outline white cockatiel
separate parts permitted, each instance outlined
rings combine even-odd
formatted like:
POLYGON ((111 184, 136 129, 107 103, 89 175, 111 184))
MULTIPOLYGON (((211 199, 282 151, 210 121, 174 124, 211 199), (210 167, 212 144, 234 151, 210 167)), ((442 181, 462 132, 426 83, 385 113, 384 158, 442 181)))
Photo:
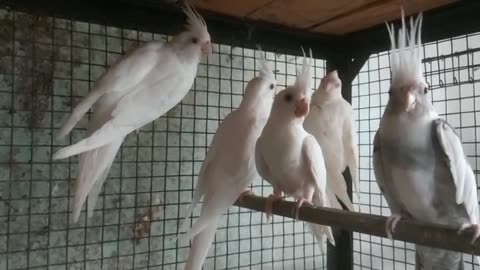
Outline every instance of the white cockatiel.
POLYGON ((73 221, 78 221, 81 209, 88 195, 88 216, 92 215, 96 200, 103 184, 108 175, 112 163, 126 135, 155 120, 167 112, 180 102, 190 89, 193 83, 197 72, 197 68, 202 56, 211 54, 212 48, 206 24, 202 17, 190 6, 186 5, 184 9, 188 23, 186 31, 176 35, 168 42, 155 41, 147 43, 135 49, 121 58, 106 71, 98 80, 90 92, 75 108, 57 135, 61 138, 68 134, 85 113, 97 102, 93 117, 88 126, 88 137, 73 145, 61 149, 53 155, 53 159, 61 159, 80 154, 73 211, 73 221))
MULTIPOLYGON (((453 226, 462 230, 466 229, 474 231, 474 242, 480 233, 476 180, 462 148, 462 144, 453 127, 437 115, 428 95, 428 88, 422 73, 422 57, 421 34, 422 14, 416 20, 410 19, 410 32, 407 32, 402 13, 402 27, 398 32, 398 39, 396 44, 394 25, 389 30, 392 47, 390 60, 392 78, 389 94, 389 100, 374 139, 373 154, 373 166, 377 182, 392 212, 386 223, 386 230, 389 237, 394 233, 397 222, 402 218, 407 218, 425 222, 453 226)), ((462 253, 416 245, 416 269, 437 270, 452 270, 463 269, 462 253)))
POLYGON ((183 238, 188 239, 193 239, 185 269, 190 270, 200 270, 203 264, 215 234, 219 219, 239 197, 250 192, 247 188, 257 173, 255 166, 255 144, 267 120, 272 105, 276 87, 276 79, 264 58, 260 62, 260 75, 252 79, 247 85, 242 102, 236 110, 227 115, 218 128, 211 143, 207 156, 201 167, 192 201, 181 230, 184 231, 187 227, 188 218, 196 204, 203 198, 203 203, 200 216, 183 238))
MULTIPOLYGON (((329 206, 326 190, 326 171, 321 147, 313 136, 305 131, 303 127, 303 122, 309 110, 310 88, 312 76, 311 71, 311 57, 309 62, 304 58, 302 70, 298 72, 295 83, 278 93, 275 97, 269 118, 256 145, 256 166, 260 175, 273 186, 273 194, 268 197, 266 209, 268 219, 272 213, 272 203, 282 198, 282 193, 294 197, 297 207, 294 215, 298 219, 298 212, 303 203, 318 206, 329 206)), ((319 242, 322 253, 324 250, 323 245, 326 236, 333 245, 334 243, 331 227, 308 223, 309 227, 319 242)))
POLYGON ((307 132, 315 136, 322 149, 326 167, 327 175, 327 193, 332 207, 340 209, 342 208, 337 199, 337 196, 341 201, 350 211, 354 210, 352 202, 348 195, 347 186, 342 173, 348 166, 351 176, 354 188, 358 193, 358 149, 356 141, 356 134, 353 117, 353 111, 351 105, 342 97, 341 92, 342 83, 336 71, 331 71, 323 78, 317 90, 312 94, 310 111, 304 122, 304 127, 307 132))

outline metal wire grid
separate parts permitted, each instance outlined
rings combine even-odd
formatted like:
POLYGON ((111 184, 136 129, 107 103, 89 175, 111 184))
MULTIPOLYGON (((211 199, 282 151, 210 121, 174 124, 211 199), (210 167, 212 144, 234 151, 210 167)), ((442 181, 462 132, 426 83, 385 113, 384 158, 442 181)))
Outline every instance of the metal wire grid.
MULTIPOLYGON (((172 241, 177 233, 179 223, 191 199, 194 183, 208 146, 222 118, 239 105, 246 82, 255 75, 254 51, 215 44, 213 56, 201 63, 193 89, 182 102, 165 116, 127 137, 116 159, 97 204, 94 216, 87 221, 83 212, 78 224, 71 223, 70 205, 77 162, 76 158, 55 162, 51 162, 51 154, 62 146, 78 141, 85 136, 87 119, 82 120, 66 141, 57 141, 54 137, 64 118, 87 92, 95 79, 124 52, 143 42, 169 38, 163 35, 47 17, 38 17, 18 12, 0 10, 0 198, 0 269, 183 269, 189 244, 172 241)), ((278 217, 269 225, 260 213, 233 207, 221 221, 204 269, 323 269, 325 261, 312 237, 300 222, 278 217)), ((267 52, 266 57, 274 64, 279 84, 284 85, 294 80, 296 57, 267 52)), ((273 191, 258 178, 252 185, 256 194, 266 196, 273 191)), ((315 86, 324 73, 325 61, 315 60, 315 86)), ((199 216, 199 207, 193 216, 199 216)))
MULTIPOLYGON (((455 127, 462 139, 465 152, 478 178, 479 159, 478 153, 480 137, 478 115, 480 107, 480 74, 478 70, 480 66, 480 32, 470 35, 457 37, 430 43, 424 45, 424 67, 426 80, 429 85, 432 100, 436 110, 442 118, 447 119, 451 125, 455 127)), ((385 52, 370 57, 353 83, 353 93, 352 104, 354 108, 358 130, 360 161, 360 200, 356 202, 361 212, 388 216, 390 212, 387 205, 376 184, 372 166, 372 142, 388 99, 388 91, 390 83, 389 53, 385 52)), ((354 269, 414 269, 415 256, 414 245, 406 243, 373 236, 354 233, 354 269)), ((467 255, 463 257, 466 262, 466 269, 473 269, 472 256, 467 255)))

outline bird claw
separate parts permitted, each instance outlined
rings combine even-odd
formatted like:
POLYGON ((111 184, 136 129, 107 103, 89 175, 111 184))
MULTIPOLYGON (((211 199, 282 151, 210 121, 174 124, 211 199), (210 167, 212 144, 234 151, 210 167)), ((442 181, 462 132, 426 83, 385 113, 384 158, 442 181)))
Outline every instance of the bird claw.
POLYGON ((267 223, 270 223, 270 219, 273 215, 273 203, 278 200, 281 200, 281 193, 276 193, 269 195, 267 198, 265 211, 267 220, 267 223))
POLYGON ((395 233, 395 230, 398 223, 402 217, 402 215, 398 214, 392 214, 392 215, 388 217, 385 225, 386 233, 387 237, 392 240, 392 234, 395 233))
POLYGON ((241 202, 243 202, 244 197, 250 195, 254 195, 254 192, 252 190, 248 189, 247 189, 243 191, 240 195, 238 199, 241 202))
POLYGON ((301 208, 303 204, 307 205, 312 206, 313 204, 307 200, 303 198, 296 200, 296 208, 295 206, 293 214, 295 218, 295 221, 297 221, 299 217, 300 208, 301 208))
POLYGON ((480 224, 476 224, 464 223, 460 228, 457 233, 460 234, 464 231, 469 229, 474 231, 474 234, 472 239, 471 244, 475 244, 473 243, 479 238, 480 234, 480 224))

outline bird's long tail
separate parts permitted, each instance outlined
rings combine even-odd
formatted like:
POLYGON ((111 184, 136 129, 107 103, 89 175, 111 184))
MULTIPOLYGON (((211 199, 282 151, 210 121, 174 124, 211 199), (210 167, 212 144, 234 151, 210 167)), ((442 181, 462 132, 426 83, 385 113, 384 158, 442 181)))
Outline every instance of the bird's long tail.
MULTIPOLYGON (((186 270, 193 270, 191 269, 199 270, 201 269, 209 248, 213 240, 218 224, 218 222, 221 216, 233 203, 237 199, 240 192, 234 190, 228 191, 228 190, 224 192, 214 193, 205 193, 204 200, 200 216, 186 234, 181 236, 182 239, 193 239, 186 268, 186 270)), ((224 190, 221 186, 219 189, 224 190)))
POLYGON ((185 234, 180 237, 183 239, 190 239, 204 230, 211 225, 211 221, 219 218, 226 208, 227 208, 234 203, 232 202, 226 205, 222 202, 213 200, 216 205, 212 205, 209 201, 204 200, 202 207, 202 211, 200 216, 192 226, 185 234))
POLYGON ((105 92, 101 89, 95 89, 90 91, 88 95, 82 100, 80 102, 75 108, 64 123, 56 137, 61 139, 67 135, 80 120, 96 102, 105 92))
MULTIPOLYGON (((189 225, 188 223, 190 215, 192 214, 193 210, 198 203, 201 199, 203 195, 203 193, 201 189, 197 186, 193 195, 192 201, 188 209, 179 231, 178 230, 179 233, 187 230, 189 225)), ((178 239, 178 234, 177 237, 178 239)))
POLYGON ((327 240, 334 246, 335 246, 335 242, 331 228, 328 226, 321 225, 312 223, 307 223, 307 225, 314 236, 316 238, 320 248, 321 253, 324 255, 325 251, 324 245, 326 239, 327 240))
POLYGON ((190 248, 187 262, 184 270, 201 270, 206 257, 210 246, 213 241, 218 224, 218 218, 215 220, 211 220, 210 224, 204 228, 204 230, 199 233, 193 238, 192 243, 190 248))
POLYGON ((183 235, 178 238, 185 239, 190 239, 211 225, 212 220, 216 220, 228 210, 239 196, 244 189, 237 190, 233 187, 231 190, 227 190, 223 187, 217 187, 221 192, 206 193, 203 200, 202 208, 200 216, 195 222, 189 230, 183 235))
POLYGON ((79 170, 76 185, 75 195, 73 205, 73 221, 78 222, 81 210, 84 203, 88 195, 88 210, 87 208, 88 217, 91 217, 100 191, 108 175, 113 162, 118 151, 123 141, 124 137, 116 139, 110 143, 101 147, 82 154, 79 160, 79 170))
POLYGON ((53 156, 53 160, 66 158, 101 147, 114 141, 118 139, 118 138, 122 138, 135 129, 130 126, 116 126, 110 121, 109 121, 103 125, 103 126, 88 137, 80 141, 75 144, 65 147, 57 151, 53 156))
MULTIPOLYGON (((307 223, 307 225, 312 233, 315 237, 320 247, 320 251, 325 254, 324 244, 326 239, 333 245, 335 246, 335 242, 331 228, 328 226, 321 225, 312 223, 307 223)), ((329 207, 330 205, 328 198, 325 196, 314 194, 312 201, 314 205, 319 206, 325 207, 329 207)))
POLYGON ((416 249, 415 268, 417 270, 463 270, 464 268, 463 258, 463 254, 458 252, 445 250, 441 249, 428 247, 424 246, 416 245, 416 249))
POLYGON ((344 178, 340 171, 330 170, 329 171, 327 167, 327 194, 329 194, 330 203, 333 207, 341 209, 336 198, 337 197, 346 206, 349 211, 354 211, 353 204, 348 194, 347 189, 346 183, 344 178))

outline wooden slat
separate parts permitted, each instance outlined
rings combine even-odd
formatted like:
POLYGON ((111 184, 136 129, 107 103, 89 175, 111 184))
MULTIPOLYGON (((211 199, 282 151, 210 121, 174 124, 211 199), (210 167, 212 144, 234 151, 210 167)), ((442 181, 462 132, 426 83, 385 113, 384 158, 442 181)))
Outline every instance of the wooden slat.
POLYGON ((202 9, 208 10, 214 12, 241 18, 245 17, 252 12, 268 4, 271 0, 198 0, 193 2, 197 8, 202 9))
POLYGON ((326 1, 312 0, 294 1, 296 0, 275 0, 267 5, 257 10, 248 17, 250 19, 266 21, 301 29, 305 29, 321 22, 326 21, 340 14, 346 13, 378 0, 330 0, 326 1))
POLYGON ((345 16, 342 16, 323 24, 321 24, 311 30, 315 32, 335 34, 338 35, 345 34, 364 29, 378 24, 382 24, 386 21, 391 21, 400 17, 400 8, 403 6, 406 16, 415 14, 419 12, 442 6, 451 3, 458 1, 456 0, 386 0, 388 1, 383 1, 351 13, 345 16))
POLYGON ((320 0, 241 0, 237 1, 221 0, 196 0, 195 4, 198 8, 239 18, 246 18, 252 20, 257 20, 299 29, 322 33, 340 35, 346 34, 399 18, 400 14, 400 7, 403 6, 406 15, 410 15, 458 1, 459 0, 320 0))

